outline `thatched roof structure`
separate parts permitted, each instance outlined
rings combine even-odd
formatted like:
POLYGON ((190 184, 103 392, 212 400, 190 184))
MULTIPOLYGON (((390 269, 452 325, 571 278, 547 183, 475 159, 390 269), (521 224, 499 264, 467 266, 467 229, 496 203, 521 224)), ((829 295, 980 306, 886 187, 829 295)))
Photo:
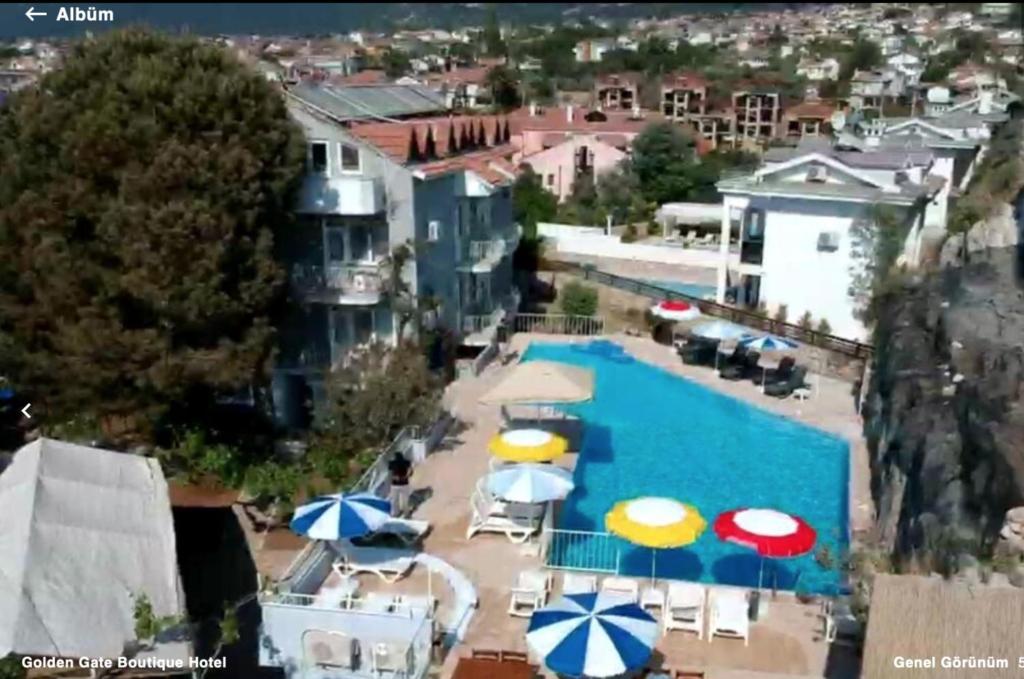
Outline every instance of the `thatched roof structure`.
POLYGON ((865 644, 862 675, 865 679, 965 679, 981 676, 991 679, 1008 679, 1024 676, 1024 670, 1018 669, 1018 658, 1024 655, 1024 588, 973 586, 963 583, 946 581, 936 577, 880 575, 874 580, 865 644), (970 668, 942 669, 942 659, 956 657, 963 659, 1005 659, 1009 665, 1007 669, 970 668), (896 657, 919 659, 935 658, 936 668, 908 669, 896 666, 896 657))

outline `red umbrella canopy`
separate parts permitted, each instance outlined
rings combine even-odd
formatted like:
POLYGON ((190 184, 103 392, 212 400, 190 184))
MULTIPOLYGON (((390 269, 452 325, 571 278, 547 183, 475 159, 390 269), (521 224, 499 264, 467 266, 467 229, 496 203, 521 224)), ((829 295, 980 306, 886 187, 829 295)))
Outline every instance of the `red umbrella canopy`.
POLYGON ((658 306, 667 311, 686 311, 692 308, 692 305, 684 301, 669 300, 661 302, 658 306))
POLYGON ((734 543, 753 550, 763 557, 783 558, 799 556, 808 553, 814 547, 816 540, 816 531, 800 517, 772 509, 748 508, 725 512, 718 516, 713 527, 716 534, 721 540, 734 543))

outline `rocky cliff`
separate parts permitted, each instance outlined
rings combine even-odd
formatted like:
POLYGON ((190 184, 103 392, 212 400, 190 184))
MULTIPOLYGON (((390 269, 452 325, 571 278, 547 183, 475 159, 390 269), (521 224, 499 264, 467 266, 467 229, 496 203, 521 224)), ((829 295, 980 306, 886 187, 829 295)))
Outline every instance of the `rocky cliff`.
POLYGON ((873 491, 878 511, 877 538, 903 566, 953 571, 966 554, 988 555, 994 547, 1007 510, 1024 502, 1024 258, 1014 246, 974 252, 967 264, 920 277, 883 299, 876 331, 876 355, 864 405, 865 423, 871 457, 873 491))

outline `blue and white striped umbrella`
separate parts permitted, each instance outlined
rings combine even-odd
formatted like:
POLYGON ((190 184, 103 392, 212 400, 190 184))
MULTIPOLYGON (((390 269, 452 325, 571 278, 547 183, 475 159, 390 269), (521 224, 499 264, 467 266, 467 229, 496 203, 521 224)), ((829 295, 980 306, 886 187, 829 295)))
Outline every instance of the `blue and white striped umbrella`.
POLYGON ((765 335, 751 338, 739 341, 741 344, 749 349, 755 350, 761 352, 793 350, 797 348, 798 344, 788 339, 772 335, 765 335))
POLYGON ((390 513, 391 507, 390 502, 371 494, 361 493, 348 495, 336 494, 318 497, 296 509, 290 527, 295 533, 322 540, 337 540, 365 535, 377 529, 391 518, 390 513))
POLYGON ((490 473, 486 478, 487 489, 492 494, 506 501, 531 504, 564 499, 574 488, 572 475, 569 471, 551 464, 521 463, 500 468, 490 473))
POLYGON ((648 661, 659 632, 659 625, 653 617, 637 605, 618 595, 603 593, 585 593, 564 596, 550 605, 538 610, 532 615, 526 637, 530 650, 542 659, 549 669, 559 674, 600 678, 619 675, 642 666, 648 661))

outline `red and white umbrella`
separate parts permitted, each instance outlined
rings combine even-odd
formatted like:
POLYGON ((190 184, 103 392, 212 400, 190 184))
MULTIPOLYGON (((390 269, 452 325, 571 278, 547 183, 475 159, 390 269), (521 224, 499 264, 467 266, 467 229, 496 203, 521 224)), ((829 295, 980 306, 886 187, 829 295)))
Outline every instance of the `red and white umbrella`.
POLYGON ((816 531, 800 517, 772 509, 752 508, 727 511, 718 516, 714 524, 714 530, 720 539, 752 549, 762 556, 772 558, 786 558, 799 556, 807 553, 813 548, 816 541, 816 531))
POLYGON ((702 316, 699 308, 685 301, 679 301, 667 300, 651 307, 652 314, 665 320, 674 321, 686 321, 693 320, 702 316))
POLYGON ((817 537, 815 530, 802 518, 778 510, 762 508, 746 508, 724 512, 717 517, 713 526, 714 531, 721 540, 739 545, 754 551, 762 557, 762 571, 759 575, 759 590, 763 573, 763 558, 789 558, 803 555, 813 550, 817 537))

